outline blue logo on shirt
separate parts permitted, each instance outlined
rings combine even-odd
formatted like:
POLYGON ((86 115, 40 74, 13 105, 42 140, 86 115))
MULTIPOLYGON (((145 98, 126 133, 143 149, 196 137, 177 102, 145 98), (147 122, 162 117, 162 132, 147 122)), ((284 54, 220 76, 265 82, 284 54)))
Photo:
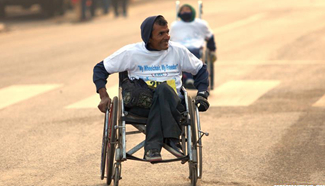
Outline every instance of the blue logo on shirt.
POLYGON ((143 65, 138 65, 139 70, 143 72, 146 71, 164 71, 177 70, 178 66, 178 64, 171 65, 165 64, 167 65, 154 65, 150 66, 146 65, 142 66, 143 65))

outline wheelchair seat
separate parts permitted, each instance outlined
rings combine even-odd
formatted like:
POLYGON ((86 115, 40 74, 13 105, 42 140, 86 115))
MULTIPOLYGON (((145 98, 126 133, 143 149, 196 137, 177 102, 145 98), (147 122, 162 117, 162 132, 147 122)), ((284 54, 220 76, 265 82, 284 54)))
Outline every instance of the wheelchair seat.
POLYGON ((134 113, 125 111, 125 115, 126 116, 122 117, 122 121, 124 121, 129 124, 141 125, 141 124, 145 125, 147 122, 147 117, 140 116, 135 114, 134 113))

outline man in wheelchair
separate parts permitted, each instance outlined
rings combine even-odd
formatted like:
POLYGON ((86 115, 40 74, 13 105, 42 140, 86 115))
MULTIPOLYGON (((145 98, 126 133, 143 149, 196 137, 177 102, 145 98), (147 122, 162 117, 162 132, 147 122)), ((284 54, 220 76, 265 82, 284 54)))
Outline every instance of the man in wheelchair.
POLYGON ((170 150, 176 157, 183 156, 179 139, 181 132, 180 123, 181 113, 184 109, 181 101, 182 97, 181 88, 182 84, 181 77, 183 71, 188 72, 194 75, 195 85, 198 91, 195 101, 200 111, 205 111, 209 108, 209 104, 207 100, 209 94, 207 90, 209 85, 208 78, 208 73, 206 69, 206 65, 191 53, 182 45, 169 41, 170 37, 169 34, 168 23, 162 15, 147 17, 141 25, 141 35, 143 42, 127 45, 106 58, 94 67, 93 80, 95 84, 101 100, 98 106, 100 111, 105 112, 110 104, 111 100, 106 90, 107 79, 110 74, 127 71, 129 81, 134 82, 136 81, 145 82, 153 88, 150 108, 143 108, 148 111, 147 116, 145 147, 145 159, 152 162, 162 160, 160 153, 162 147, 165 143, 170 150))
MULTIPOLYGON (((206 41, 206 47, 210 52, 210 58, 212 62, 215 62, 217 58, 216 53, 216 46, 214 37, 213 33, 208 24, 205 20, 196 18, 196 11, 192 6, 188 4, 183 4, 180 8, 177 15, 181 20, 174 21, 171 25, 170 34, 172 41, 179 43, 183 45, 199 59, 202 57, 202 50, 206 41)), ((185 88, 195 89, 193 77, 191 73, 184 72, 182 80, 185 88)))

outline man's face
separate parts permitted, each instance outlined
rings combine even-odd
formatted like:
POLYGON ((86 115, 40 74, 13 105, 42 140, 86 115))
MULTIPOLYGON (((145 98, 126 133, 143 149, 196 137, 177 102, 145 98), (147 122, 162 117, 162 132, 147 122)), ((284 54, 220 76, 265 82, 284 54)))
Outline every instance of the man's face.
POLYGON ((148 44, 150 48, 158 50, 167 50, 168 48, 168 42, 170 38, 169 34, 169 30, 168 25, 163 26, 157 25, 159 24, 154 24, 152 34, 148 44))

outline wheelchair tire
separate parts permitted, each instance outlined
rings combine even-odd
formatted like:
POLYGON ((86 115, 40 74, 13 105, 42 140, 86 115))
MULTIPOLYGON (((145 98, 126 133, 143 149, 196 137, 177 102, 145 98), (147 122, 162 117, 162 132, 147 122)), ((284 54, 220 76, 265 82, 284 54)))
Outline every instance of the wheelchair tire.
POLYGON ((119 185, 120 175, 120 170, 118 165, 116 165, 113 179, 114 179, 114 186, 118 186, 119 185))
POLYGON ((198 177, 197 174, 197 165, 192 165, 193 166, 192 169, 191 175, 192 173, 191 178, 191 186, 196 186, 198 177))
POLYGON ((203 168, 202 153, 202 140, 201 138, 198 142, 198 170, 197 175, 198 173, 198 179, 201 179, 202 177, 203 171, 202 173, 203 168))
POLYGON ((115 126, 117 126, 117 119, 118 99, 119 98, 115 97, 113 99, 112 107, 111 105, 108 129, 108 138, 107 149, 106 164, 107 168, 106 169, 106 173, 107 185, 111 185, 110 184, 112 180, 112 177, 114 169, 114 159, 116 143, 116 132, 117 130, 115 126))
POLYGON ((199 130, 201 130, 198 125, 199 121, 199 119, 196 114, 198 111, 194 103, 193 104, 193 112, 195 116, 193 125, 192 130, 196 132, 196 137, 195 142, 196 140, 197 157, 197 171, 198 179, 201 179, 202 177, 203 171, 202 173, 203 168, 202 147, 203 149, 202 142, 202 138, 200 138, 201 134, 200 134, 199 130))
POLYGON ((210 86, 210 90, 213 90, 214 88, 214 64, 212 62, 208 62, 210 63, 209 66, 209 74, 210 86))
POLYGON ((102 181, 105 177, 105 171, 106 159, 107 151, 108 135, 108 126, 110 115, 109 111, 107 110, 105 115, 104 124, 103 135, 102 142, 101 159, 101 179, 102 181))
POLYGON ((197 181, 198 177, 198 160, 197 141, 197 129, 196 125, 197 125, 196 121, 195 110, 195 105, 191 98, 189 97, 188 96, 189 112, 191 120, 191 136, 192 142, 191 146, 192 150, 192 154, 193 160, 191 161, 189 161, 189 166, 190 176, 189 176, 191 180, 191 186, 196 186, 197 181))
POLYGON ((207 50, 206 49, 205 56, 205 64, 207 65, 207 69, 209 74, 209 78, 210 90, 213 90, 214 88, 214 64, 215 63, 211 62, 210 56, 210 52, 207 50))
POLYGON ((101 159, 101 180, 103 180, 105 176, 105 170, 106 158, 107 144, 107 140, 105 138, 105 128, 104 131, 102 144, 101 159))

